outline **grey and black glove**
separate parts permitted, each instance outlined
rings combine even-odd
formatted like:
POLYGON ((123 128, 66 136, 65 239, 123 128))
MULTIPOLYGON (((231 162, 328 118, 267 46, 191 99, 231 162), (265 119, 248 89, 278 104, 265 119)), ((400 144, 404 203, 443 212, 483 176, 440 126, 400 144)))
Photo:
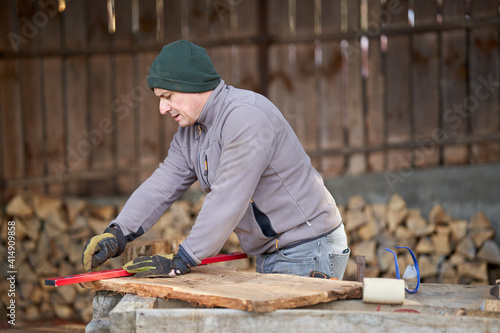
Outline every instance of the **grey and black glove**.
POLYGON ((169 254, 164 254, 162 255, 144 256, 136 258, 121 267, 130 273, 135 273, 135 277, 169 277, 172 269, 176 276, 188 273, 191 271, 189 266, 177 255, 169 254))
POLYGON ((89 271, 92 269, 93 271, 100 270, 99 266, 103 264, 108 259, 119 256, 125 249, 127 242, 120 228, 108 227, 103 234, 95 236, 88 240, 83 251, 82 260, 85 271, 89 271))

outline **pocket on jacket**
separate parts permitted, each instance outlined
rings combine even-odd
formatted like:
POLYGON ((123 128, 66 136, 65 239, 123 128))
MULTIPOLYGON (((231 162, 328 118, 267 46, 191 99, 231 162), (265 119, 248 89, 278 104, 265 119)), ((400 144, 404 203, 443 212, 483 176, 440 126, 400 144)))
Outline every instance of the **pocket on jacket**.
POLYGON ((252 210, 254 217, 254 218, 260 229, 263 235, 268 238, 275 238, 279 236, 273 228, 269 219, 267 215, 260 210, 255 203, 252 200, 251 204, 252 210))
POLYGON ((209 183, 207 184, 213 184, 215 181, 215 177, 220 164, 220 147, 216 146, 219 144, 216 142, 212 142, 203 155, 204 156, 200 156, 202 160, 201 162, 204 163, 205 170, 202 171, 204 179, 209 183))

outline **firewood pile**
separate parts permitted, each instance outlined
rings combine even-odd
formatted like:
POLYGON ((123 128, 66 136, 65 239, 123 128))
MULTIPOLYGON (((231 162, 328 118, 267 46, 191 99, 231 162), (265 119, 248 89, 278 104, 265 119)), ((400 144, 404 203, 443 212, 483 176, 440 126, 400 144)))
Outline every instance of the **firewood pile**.
POLYGON ((367 204, 361 196, 351 197, 346 207, 340 207, 352 253, 344 279, 355 280, 357 276, 357 267, 353 260, 356 255, 362 255, 366 257, 367 266, 365 276, 396 278, 394 255, 384 249, 389 248, 398 254, 398 264, 402 276, 407 266, 414 263, 407 249, 396 250, 393 246, 403 246, 410 247, 417 257, 422 282, 427 283, 470 284, 493 284, 500 274, 500 249, 494 238, 495 233, 487 216, 479 211, 469 221, 452 218, 438 203, 432 208, 427 219, 422 216, 421 210, 408 208, 404 200, 398 194, 394 194, 388 204, 367 204))
MULTIPOLYGON (((19 321, 26 321, 55 318, 90 321, 92 317, 92 292, 77 285, 54 287, 45 286, 43 281, 47 278, 83 273, 81 259, 83 247, 89 238, 104 231, 123 206, 124 201, 92 201, 75 198, 60 199, 26 193, 13 197, 0 213, 0 225, 1 229, 0 252, 6 258, 9 221, 15 221, 15 227, 16 315, 19 321)), ((493 241, 494 233, 489 220, 483 213, 477 213, 470 221, 458 220, 450 216, 438 205, 433 208, 426 221, 419 210, 407 208, 403 199, 395 194, 388 204, 368 204, 359 196, 352 197, 346 207, 340 207, 352 253, 345 276, 345 280, 356 280, 355 255, 365 255, 367 264, 366 276, 395 277, 393 255, 384 249, 400 245, 411 247, 417 256, 420 267, 422 282, 491 284, 500 272, 500 251, 498 245, 493 241)), ((178 245, 188 234, 204 200, 203 195, 195 200, 178 200, 171 207, 145 235, 130 244, 120 258, 114 258, 103 265, 103 269, 119 268, 125 262, 141 255, 176 252, 178 245)), ((3 315, 9 302, 7 272, 11 270, 8 261, 2 260, 0 266, 2 277, 0 288, 3 315)), ((251 257, 247 260, 239 260, 225 264, 242 269, 255 269, 255 258, 251 257)), ((237 238, 233 232, 221 252, 232 252, 241 251, 237 238)), ((398 260, 402 271, 413 260, 405 251, 399 251, 398 260)))

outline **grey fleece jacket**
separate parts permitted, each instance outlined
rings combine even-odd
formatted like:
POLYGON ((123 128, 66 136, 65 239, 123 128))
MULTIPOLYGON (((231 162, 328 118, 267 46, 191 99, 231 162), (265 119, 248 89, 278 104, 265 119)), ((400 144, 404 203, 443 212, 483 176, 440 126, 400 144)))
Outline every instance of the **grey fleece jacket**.
POLYGON ((242 248, 247 254, 256 255, 299 244, 332 232, 341 224, 341 217, 333 198, 324 185, 322 178, 312 165, 294 132, 280 112, 267 98, 254 92, 233 88, 222 81, 207 100, 196 126, 178 129, 169 148, 168 155, 155 172, 133 193, 116 219, 109 224, 119 226, 129 242, 147 231, 182 193, 198 179, 203 190, 208 193, 198 217, 189 235, 179 247, 178 253, 185 262, 192 266, 198 265, 204 258, 217 254, 233 230, 238 236, 242 248))

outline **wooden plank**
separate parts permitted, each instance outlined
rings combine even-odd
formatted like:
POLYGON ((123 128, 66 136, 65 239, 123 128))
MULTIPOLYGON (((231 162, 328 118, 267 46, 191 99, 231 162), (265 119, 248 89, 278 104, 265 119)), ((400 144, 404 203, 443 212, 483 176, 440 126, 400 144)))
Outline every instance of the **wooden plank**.
POLYGON ((458 22, 465 20, 465 0, 443 0, 441 12, 443 20, 443 23, 458 22))
POLYGON ((248 313, 229 309, 146 309, 137 311, 136 322, 136 332, 146 333, 170 330, 173 322, 187 332, 218 332, 222 331, 247 333, 256 332, 311 332, 385 332, 394 333, 418 331, 424 333, 432 333, 437 331, 461 333, 472 332, 482 333, 499 332, 500 319, 462 316, 455 317, 423 314, 407 313, 357 312, 349 311, 307 310, 301 309, 282 311, 276 311, 265 314, 248 313))
MULTIPOLYGON (((66 58, 64 71, 65 75, 64 81, 66 85, 66 96, 65 103, 67 126, 66 173, 74 174, 80 171, 84 171, 88 170, 89 162, 89 156, 92 151, 92 146, 83 134, 87 130, 88 97, 87 70, 87 64, 85 56, 73 56, 66 58)), ((67 192, 86 196, 88 187, 85 182, 74 182, 67 185, 67 192)))
MULTIPOLYGON (((433 32, 413 34, 412 47, 412 71, 411 81, 412 93, 411 97, 412 103, 412 120, 414 132, 414 140, 417 144, 418 148, 413 151, 413 162, 416 167, 427 167, 439 164, 440 158, 440 151, 439 146, 441 142, 430 139, 439 127, 439 62, 438 45, 439 43, 438 34, 433 32)), ((415 18, 415 26, 419 27, 436 23, 437 7, 436 1, 430 0, 418 1, 414 4, 415 18)))
POLYGON ((351 300, 343 302, 335 302, 319 304, 307 308, 310 309, 337 310, 362 311, 402 312, 403 309, 413 309, 421 313, 448 315, 453 315, 455 311, 460 309, 467 310, 479 310, 484 299, 493 298, 489 295, 490 287, 486 285, 469 285, 447 284, 421 283, 418 292, 413 294, 406 293, 403 305, 385 305, 364 303, 359 300, 351 300))
POLYGON ((237 13, 235 10, 236 3, 232 3, 231 1, 213 1, 204 3, 205 8, 204 12, 206 16, 206 20, 208 27, 206 32, 198 31, 202 34, 198 35, 204 39, 223 38, 229 37, 237 31, 237 13))
POLYGON ((384 5, 381 12, 375 14, 376 18, 384 23, 386 23, 388 28, 408 28, 409 24, 408 15, 409 4, 411 0, 387 0, 384 5))
POLYGON ((295 7, 296 5, 296 28, 295 26, 297 36, 311 36, 314 32, 314 8, 315 4, 314 1, 306 0, 295 0, 296 2, 295 7))
POLYGON ((88 22, 86 20, 86 6, 87 2, 84 0, 72 0, 67 5, 65 10, 62 14, 64 25, 64 44, 66 48, 73 49, 82 49, 87 43, 88 22))
MULTIPOLYGON (((408 142, 411 138, 411 105, 410 100, 411 96, 410 89, 410 37, 407 35, 395 35, 387 37, 386 65, 386 117, 387 139, 387 143, 397 143, 408 142)), ((391 20, 387 21, 388 28, 403 28, 408 27, 408 0, 397 2, 397 11, 392 8, 396 2, 387 2, 384 8, 391 13, 391 20)), ((408 149, 395 149, 387 151, 387 169, 392 170, 408 168, 411 164, 411 151, 408 149)))
POLYGON ((341 0, 331 0, 327 1, 321 1, 321 29, 323 34, 335 33, 341 30, 341 0))
MULTIPOLYGON (((377 19, 376 13, 380 13, 381 9, 381 5, 379 0, 368 0, 367 5, 368 17, 367 28, 369 32, 368 59, 367 67, 368 73, 366 80, 366 143, 370 145, 380 146, 385 142, 385 113, 384 109, 385 81, 380 38, 376 35, 381 28, 380 20, 377 19)), ((385 160, 386 156, 384 151, 368 153, 367 160, 368 170, 375 172, 382 172, 385 167, 385 160)))
MULTIPOLYGON (((20 179, 24 177, 25 161, 24 149, 25 139, 23 131, 21 101, 20 72, 20 65, 19 60, 9 58, 0 60, 0 102, 2 133, 3 141, 2 153, 3 151, 3 178, 7 180, 20 179)), ((10 198, 14 194, 23 189, 7 189, 4 194, 6 199, 10 198)))
POLYGON ((182 26, 182 22, 181 20, 182 16, 182 12, 181 0, 167 0, 164 5, 164 16, 169 19, 165 19, 165 37, 164 44, 175 41, 181 39, 182 26))
MULTIPOLYGON (((91 146, 90 164, 90 168, 94 170, 108 170, 113 168, 113 157, 114 133, 117 125, 113 123, 113 119, 111 111, 111 66, 110 55, 93 55, 89 57, 90 77, 90 98, 89 102, 90 108, 90 126, 84 135, 91 146)), ((91 195, 109 195, 114 192, 113 179, 107 180, 95 181, 89 182, 91 195)))
POLYGON ((0 52, 18 52, 20 44, 24 43, 27 39, 21 35, 19 28, 16 13, 16 2, 9 1, 2 4, 2 9, 0 12, 0 31, 5 32, 0 39, 0 52))
MULTIPOLYGON (((62 57, 57 56, 55 57, 47 57, 42 60, 43 64, 43 81, 44 107, 46 114, 45 128, 46 146, 46 166, 48 175, 57 175, 65 172, 65 158, 66 132, 64 106, 63 68, 64 64, 62 57)), ((61 181, 58 183, 47 185, 47 192, 52 195, 59 196, 63 196, 65 188, 61 181)))
POLYGON ((314 304, 341 299, 354 298, 361 298, 362 290, 362 283, 358 282, 330 280, 279 274, 263 274, 246 271, 238 271, 228 267, 214 266, 192 267, 192 273, 174 278, 139 279, 126 277, 85 283, 84 286, 93 289, 132 293, 145 297, 155 297, 179 299, 211 307, 216 306, 244 310, 251 312, 265 312, 314 304))
MULTIPOLYGON (((348 47, 346 55, 347 70, 348 76, 347 80, 346 99, 346 109, 345 116, 348 121, 348 143, 350 147, 361 147, 365 145, 365 131, 364 108, 362 71, 362 59, 361 38, 358 36, 348 41, 348 47)), ((353 31, 359 31, 361 28, 361 15, 360 0, 347 2, 348 19, 347 24, 348 30, 353 31)), ((348 173, 354 175, 360 174, 366 172, 366 156, 362 153, 357 153, 349 156, 348 167, 348 173)))
POLYGON ((188 26, 187 30, 189 34, 186 36, 183 35, 183 38, 186 38, 199 40, 203 40, 207 38, 210 31, 208 11, 209 2, 201 0, 195 0, 193 1, 189 1, 183 8, 186 12, 187 18, 187 22, 186 22, 188 26))
MULTIPOLYGON (((471 130, 474 135, 481 135, 493 133, 498 133, 500 130, 500 113, 499 104, 500 94, 497 82, 500 80, 499 75, 499 46, 498 30, 496 26, 485 26, 471 29, 469 36, 469 92, 470 96, 467 100, 471 123, 471 130)), ((472 145, 472 162, 479 163, 496 161, 500 160, 500 142, 495 142, 491 141, 472 145)), ((471 13, 476 13, 472 18, 497 16, 498 12, 491 14, 491 6, 485 6, 482 11, 478 9, 471 8, 471 13)))
POLYGON ((156 0, 143 0, 137 1, 139 4, 139 31, 135 35, 135 44, 144 46, 145 45, 153 45, 157 44, 156 37, 156 0))
POLYGON ((494 18, 499 16, 498 5, 499 7, 498 0, 483 0, 479 1, 470 1, 470 13, 472 19, 481 19, 494 18))
POLYGON ((268 10, 267 15, 268 21, 267 25, 269 30, 268 31, 269 36, 288 36, 290 32, 289 29, 288 19, 289 1, 287 0, 270 0, 266 1, 268 10))
POLYGON ((234 1, 235 8, 237 20, 237 30, 235 33, 236 36, 241 37, 247 37, 256 36, 258 33, 258 20, 259 16, 258 9, 258 5, 259 0, 247 0, 243 1, 234 1))
POLYGON ((37 21, 42 18, 40 15, 39 7, 37 5, 39 1, 33 0, 18 0, 17 5, 16 12, 21 35, 25 39, 26 43, 22 43, 18 46, 20 51, 31 52, 39 50, 40 38, 40 28, 42 25, 37 21))
POLYGON ((88 40, 88 46, 93 49, 95 48, 100 49, 108 47, 111 43, 111 39, 108 30, 108 18, 107 1, 91 1, 87 2, 88 12, 88 30, 87 34, 89 39, 88 40))
POLYGON ((437 10, 438 10, 437 5, 437 0, 420 0, 413 2, 413 8, 415 16, 415 27, 427 26, 431 26, 436 24, 437 10))
POLYGON ((237 83, 237 87, 250 90, 257 92, 259 91, 259 78, 258 74, 259 70, 258 61, 258 46, 254 45, 244 45, 240 46, 234 46, 237 48, 238 66, 239 64, 237 83))
MULTIPOLYGON (((21 61, 21 75, 20 79, 21 89, 21 100, 23 123, 23 133, 25 133, 25 143, 22 152, 25 156, 25 172, 24 177, 29 178, 34 178, 44 176, 44 140, 44 121, 41 85, 40 62, 37 58, 23 58, 21 61)), ((44 186, 34 186, 27 188, 35 193, 44 193, 44 186)))
POLYGON ((115 33, 112 36, 113 41, 113 45, 118 48, 132 46, 134 41, 134 37, 132 31, 132 0, 122 0, 118 1, 115 1, 115 7, 116 29, 115 33))
POLYGON ((235 64, 231 56, 231 46, 219 46, 217 47, 212 47, 206 48, 208 54, 217 72, 226 83, 230 85, 234 85, 233 74, 232 76, 233 71, 237 71, 237 68, 233 68, 238 64, 235 64))
POLYGON ((277 44, 271 46, 269 52, 269 62, 270 66, 269 75, 269 98, 280 110, 287 119, 288 116, 288 104, 286 96, 292 92, 292 81, 288 71, 288 47, 285 45, 277 44))
POLYGON ((136 310, 151 309, 156 308, 158 302, 156 297, 150 297, 146 298, 131 294, 126 294, 109 314, 110 322, 114 332, 135 332, 136 328, 136 310))
POLYGON ((295 58, 293 63, 290 63, 291 68, 291 79, 293 83, 293 88, 291 94, 286 96, 291 105, 288 108, 288 112, 292 112, 294 117, 294 129, 302 145, 306 151, 317 150, 317 129, 318 119, 317 100, 318 96, 317 91, 315 73, 315 51, 314 44, 310 43, 302 43, 296 45, 295 50, 290 50, 293 58, 295 58))
MULTIPOLYGON (((117 54, 114 59, 115 75, 114 79, 115 91, 115 97, 111 107, 115 116, 116 126, 116 140, 115 144, 116 154, 116 165, 118 169, 123 169, 131 166, 136 165, 136 152, 135 147, 136 135, 136 126, 134 114, 136 114, 137 107, 144 97, 150 93, 146 87, 139 85, 134 85, 134 59, 133 55, 127 54, 117 54)), ((131 193, 137 186, 135 174, 124 174, 122 175, 117 175, 117 192, 122 193, 131 193)))
MULTIPOLYGON (((319 109, 319 144, 321 149, 331 149, 340 148, 344 145, 342 107, 343 94, 344 90, 342 79, 342 72, 343 60, 339 42, 335 41, 333 42, 325 42, 320 45, 322 57, 322 63, 318 78, 319 94, 320 98, 319 109)), ((324 156, 322 159, 320 169, 328 178, 343 173, 345 157, 340 155, 338 156, 324 156)))
POLYGON ((62 36, 61 32, 62 28, 62 17, 58 10, 58 3, 55 1, 39 1, 38 3, 40 8, 39 10, 39 14, 42 20, 40 23, 40 50, 43 51, 57 52, 61 49, 62 43, 62 36), (42 19, 46 18, 46 20, 42 19))
MULTIPOLYGON (((147 83, 146 79, 149 67, 157 55, 157 52, 146 52, 138 54, 138 77, 140 81, 136 83, 148 91, 138 105, 138 117, 139 135, 138 140, 139 148, 139 166, 157 166, 161 158, 160 145, 160 137, 161 115, 158 108, 159 104, 158 98, 147 88, 147 83)), ((150 176, 151 172, 141 172, 139 179, 141 183, 150 176)))
MULTIPOLYGON (((399 143, 408 141, 410 138, 410 107, 410 65, 409 61, 410 57, 410 41, 408 36, 403 35, 388 36, 387 45, 387 51, 386 82, 387 86, 386 90, 387 94, 387 129, 388 135, 387 139, 389 143, 399 143)), ((402 10, 403 14, 393 15, 393 19, 389 24, 389 28, 409 25, 403 23, 406 16, 407 8, 403 6, 403 3, 407 5, 407 1, 400 3, 406 10, 402 10)))
MULTIPOLYGON (((441 127, 450 138, 458 137, 467 133, 469 120, 468 122, 463 104, 467 96, 467 49, 466 32, 464 28, 455 30, 443 31, 441 34, 441 88, 441 104, 442 114, 441 127)), ((467 145, 447 145, 442 148, 444 165, 463 164, 469 163, 469 149, 467 145)), ((465 1, 443 0, 442 15, 444 23, 457 22, 465 20, 465 1)))

